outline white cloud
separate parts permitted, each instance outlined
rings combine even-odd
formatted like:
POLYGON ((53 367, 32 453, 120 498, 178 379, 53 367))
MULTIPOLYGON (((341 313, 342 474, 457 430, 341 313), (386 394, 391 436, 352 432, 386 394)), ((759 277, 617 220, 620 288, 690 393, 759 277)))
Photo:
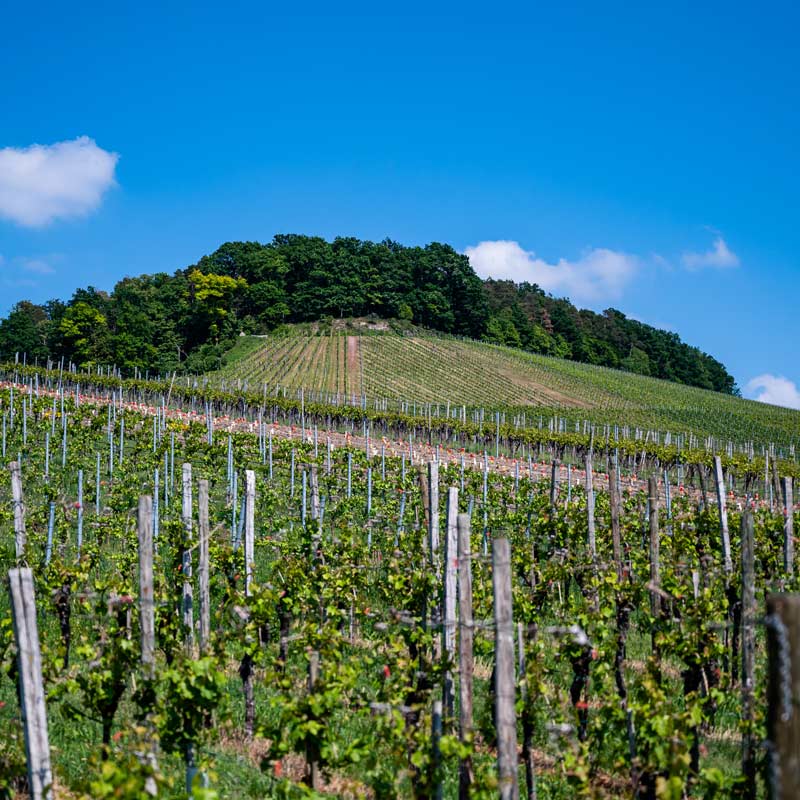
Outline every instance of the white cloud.
POLYGON ((52 274, 56 271, 53 266, 45 260, 40 258, 19 258, 18 261, 23 270, 25 271, 42 275, 52 274))
POLYGON ((779 406, 795 409, 800 409, 800 392, 794 382, 782 376, 776 376, 767 373, 758 376, 749 381, 745 387, 745 392, 748 397, 757 401, 779 406))
POLYGON ((640 261, 633 255, 602 248, 588 250, 576 260, 559 259, 557 263, 551 264, 524 249, 515 241, 498 240, 481 242, 476 246, 466 248, 465 252, 476 272, 483 278, 508 279, 518 282, 526 281, 537 284, 546 291, 558 295, 564 295, 576 302, 594 303, 618 298, 637 270, 640 261))
POLYGON ((39 228, 57 219, 85 215, 97 208, 105 192, 115 184, 114 174, 119 155, 99 148, 92 139, 83 136, 74 140, 58 142, 51 145, 32 145, 26 148, 0 148, 0 215, 20 225, 39 228))
POLYGON ((711 249, 703 253, 691 252, 687 252, 683 254, 681 259, 684 266, 690 269, 700 269, 705 267, 720 268, 729 268, 738 266, 740 262, 739 257, 730 249, 725 241, 721 236, 717 236, 712 245, 711 249))

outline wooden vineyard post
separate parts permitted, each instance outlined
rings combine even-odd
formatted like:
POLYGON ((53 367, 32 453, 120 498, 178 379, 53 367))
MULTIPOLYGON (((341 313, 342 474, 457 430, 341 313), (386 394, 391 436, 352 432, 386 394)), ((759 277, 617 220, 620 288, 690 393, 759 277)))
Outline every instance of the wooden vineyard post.
POLYGON ((714 472, 720 520, 720 529, 721 535, 724 567, 725 573, 729 575, 732 571, 732 565, 727 511, 726 504, 726 492, 723 472, 720 456, 714 456, 714 472))
MULTIPOLYGON (((456 633, 456 610, 458 563, 458 528, 457 524, 458 508, 458 488, 450 487, 448 491, 444 561, 445 562, 443 616, 444 621, 443 632, 443 655, 448 662, 452 662, 455 653, 456 633)), ((447 720, 451 720, 453 716, 454 704, 453 677, 452 670, 448 669, 444 676, 443 699, 444 714, 447 720)))
POLYGON ((554 456, 552 461, 551 470, 550 501, 550 505, 551 509, 555 509, 558 495, 559 473, 560 462, 558 458, 554 456))
POLYGON ((773 497, 776 503, 781 494, 781 482, 778 476, 778 458, 772 458, 772 486, 769 488, 772 493, 770 497, 770 503, 769 510, 772 511, 773 497))
POLYGON ((483 455, 483 480, 482 503, 483 520, 482 535, 483 552, 484 556, 488 555, 488 465, 488 458, 485 449, 483 455))
POLYGON ((782 489, 784 509, 784 570, 787 576, 791 577, 794 573, 794 539, 793 535, 794 521, 793 483, 792 478, 787 476, 782 479, 782 489))
POLYGON ((767 715, 767 780, 768 796, 773 800, 792 800, 800 796, 800 692, 800 594, 773 594, 767 598, 767 640, 768 662, 767 715))
POLYGON ((246 596, 250 596, 253 579, 254 551, 254 535, 255 485, 255 472, 252 470, 246 470, 246 477, 245 531, 244 551, 245 565, 245 590, 246 596))
POLYGON ((198 577, 199 601, 199 649, 202 656, 207 652, 210 636, 210 628, 209 539, 209 484, 207 479, 201 479, 198 485, 198 536, 199 540, 198 577))
POLYGON ((439 467, 438 461, 429 461, 428 466, 428 531, 430 563, 438 576, 440 570, 439 557, 439 467))
MULTIPOLYGON (((139 607, 141 640, 141 661, 146 681, 155 680, 155 605, 153 571, 153 554, 154 550, 153 529, 153 499, 149 496, 140 496, 139 500, 137 524, 139 565, 139 607)), ((157 788, 154 778, 151 776, 146 779, 145 792, 151 796, 156 796, 157 788)), ((151 750, 146 756, 149 764, 153 767, 157 766, 155 750, 151 750)), ((146 723, 152 734, 153 721, 149 716, 146 723)))
POLYGON ((434 789, 433 796, 434 800, 443 800, 443 783, 440 771, 441 767, 441 748, 442 726, 442 716, 443 712, 441 700, 434 700, 432 710, 432 728, 431 732, 432 744, 432 757, 434 772, 434 789))
POLYGON ((608 473, 611 523, 613 555, 618 578, 622 578, 622 555, 620 525, 620 499, 616 467, 610 467, 608 473))
POLYGON ((78 470, 78 492, 77 515, 77 550, 78 558, 80 558, 82 548, 83 536, 83 470, 78 470))
POLYGON ((770 460, 769 455, 769 450, 766 450, 765 455, 764 489, 763 497, 765 501, 769 501, 769 509, 771 513, 773 510, 773 500, 770 494, 769 487, 770 460))
POLYGON ((523 623, 519 621, 517 631, 518 637, 518 667, 520 686, 520 696, 522 707, 522 733, 523 737, 522 756, 525 769, 527 800, 537 800, 535 769, 532 744, 533 730, 530 711, 527 707, 527 690, 525 640, 523 633, 523 623))
POLYGON ((701 499, 702 509, 707 511, 709 509, 708 492, 706 476, 706 469, 704 465, 696 465, 696 471, 699 479, 700 485, 701 499))
POLYGON ((152 515, 152 498, 148 496, 139 496, 137 527, 139 554, 139 605, 141 637, 141 661, 148 678, 152 679, 155 674, 155 608, 153 574, 153 538, 152 515))
MULTIPOLYGON (((316 752, 313 745, 307 745, 306 753, 307 769, 306 783, 314 791, 318 791, 320 787, 320 770, 316 752)), ((309 694, 313 694, 317 682, 319 678, 319 653, 316 651, 312 651, 309 656, 308 679, 308 690, 309 694)))
POLYGON ((55 519, 55 511, 56 505, 52 500, 49 505, 49 517, 45 557, 45 565, 49 565, 52 555, 53 538, 55 519))
POLYGON ((426 531, 429 531, 430 523, 430 502, 427 473, 424 466, 420 465, 418 467, 418 478, 423 509, 424 517, 424 523, 426 531))
POLYGON ((588 545, 590 554, 593 562, 597 561, 596 544, 595 519, 595 502, 593 486, 592 457, 588 454, 585 460, 585 487, 587 502, 587 513, 588 545))
POLYGON ((37 622, 32 570, 28 568, 10 569, 9 577, 13 625, 18 657, 21 716, 23 720, 31 800, 51 800, 52 776, 44 691, 42 675, 42 665, 37 622))
POLYGON ((649 521, 650 543, 650 581, 652 586, 651 593, 651 614, 656 620, 660 613, 660 597, 658 589, 660 584, 660 552, 658 506, 658 484, 655 476, 650 476, 648 481, 649 497, 649 521))
MULTIPOLYGON (((245 537, 244 542, 245 576, 245 595, 250 598, 252 591, 254 556, 254 519, 255 497, 255 471, 246 469, 245 537)), ((254 690, 252 681, 253 663, 251 654, 246 652, 241 662, 239 671, 243 684, 245 700, 245 736, 250 740, 254 734, 255 708, 254 690)))
POLYGON ((318 470, 316 465, 311 465, 310 470, 311 505, 311 516, 312 520, 318 520, 320 515, 320 504, 319 487, 318 470))
POLYGON ((192 541, 193 537, 192 514, 192 468, 190 463, 184 463, 182 467, 182 520, 184 531, 184 546, 182 560, 182 569, 184 578, 183 589, 183 621, 185 632, 187 650, 191 653, 193 648, 194 640, 194 619, 192 573, 192 541))
POLYGON ((23 559, 26 543, 25 510, 22 487, 21 470, 20 464, 17 460, 10 463, 9 467, 11 475, 11 480, 13 511, 14 521, 15 543, 16 559, 23 559))
POLYGON ((750 728, 754 718, 753 700, 755 679, 755 631, 756 615, 754 553, 754 523, 751 510, 747 509, 742 516, 741 535, 742 597, 742 717, 746 727, 743 734, 742 749, 742 768, 745 781, 745 796, 755 797, 756 762, 757 743, 750 728))
MULTIPOLYGON (((470 514, 459 514, 457 518, 458 548, 459 646, 459 738, 462 743, 468 743, 472 741, 473 719, 473 643, 474 631, 473 627, 470 518, 470 514)), ((459 800, 468 800, 473 779, 471 757, 467 756, 459 763, 459 800)))
POLYGON ((307 500, 308 474, 306 469, 302 467, 301 472, 301 524, 304 529, 306 525, 307 509, 307 500))
POLYGON ((495 640, 495 714, 497 733, 499 789, 502 800, 518 800, 519 794, 517 760, 517 733, 515 703, 515 682, 514 643, 510 551, 508 539, 494 539, 492 550, 495 640))
MULTIPOLYGON (((424 520, 425 534, 422 538, 422 545, 425 559, 430 563, 431 559, 430 536, 431 515, 430 512, 430 499, 428 475, 424 463, 417 466, 417 476, 420 488, 420 494, 424 520)), ((423 630, 427 630, 428 625, 429 599, 426 594, 422 599, 421 622, 423 630)), ((438 643, 435 643, 435 647, 438 652, 438 643)))

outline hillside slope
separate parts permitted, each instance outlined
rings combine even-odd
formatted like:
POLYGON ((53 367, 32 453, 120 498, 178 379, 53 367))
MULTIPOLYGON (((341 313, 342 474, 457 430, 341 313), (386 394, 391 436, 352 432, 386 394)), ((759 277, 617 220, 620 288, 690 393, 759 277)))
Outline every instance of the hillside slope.
POLYGON ((266 383, 270 392, 277 386, 324 394, 326 398, 344 403, 363 396, 415 403, 436 403, 526 410, 528 418, 556 410, 563 417, 728 438, 734 441, 779 442, 788 445, 800 439, 800 412, 611 369, 522 352, 518 349, 447 337, 419 329, 396 333, 385 323, 356 322, 326 330, 321 336, 319 326, 286 326, 278 336, 242 337, 228 354, 226 366, 208 376, 216 383, 246 382, 250 388, 266 383))
POLYGON ((116 366, 126 375, 137 373, 205 372, 216 367, 223 353, 234 345, 239 334, 268 335, 283 323, 331 324, 336 320, 371 316, 403 320, 448 335, 462 336, 593 365, 601 365, 731 394, 738 394, 733 376, 714 357, 682 341, 677 334, 648 326, 610 308, 601 314, 576 308, 568 299, 549 296, 538 285, 479 279, 466 255, 443 243, 410 248, 388 240, 379 243, 339 237, 330 242, 320 237, 277 235, 270 243, 228 242, 195 264, 175 272, 124 278, 110 294, 92 287, 78 288, 68 302, 54 300, 42 305, 20 300, 0 323, 0 360, 10 361, 25 353, 28 362, 67 361, 90 369, 99 364, 116 366))

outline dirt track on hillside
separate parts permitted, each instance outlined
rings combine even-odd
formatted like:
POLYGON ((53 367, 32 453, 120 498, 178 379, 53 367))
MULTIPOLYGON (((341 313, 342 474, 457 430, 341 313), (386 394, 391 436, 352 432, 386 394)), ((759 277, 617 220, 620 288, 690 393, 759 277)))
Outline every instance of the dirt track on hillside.
POLYGON ((351 395, 356 395, 361 396, 363 387, 362 384, 360 362, 360 344, 359 337, 355 336, 347 336, 347 367, 348 383, 351 395))
MULTIPOLYGON (((406 457, 414 465, 420 465, 436 459, 442 464, 464 464, 465 469, 482 471, 484 467, 484 454, 405 440, 395 440, 384 437, 369 437, 369 456, 378 457, 383 453, 388 457, 406 457)), ((490 472, 530 479, 536 481, 551 480, 551 463, 509 457, 485 455, 485 463, 490 472)), ((316 430, 316 443, 320 453, 324 452, 329 441, 332 448, 351 447, 366 451, 368 441, 364 436, 325 430, 316 430)), ((311 446, 315 445, 315 430, 311 428, 303 429, 299 426, 270 423, 265 427, 274 437, 305 442, 311 446)), ((224 415, 212 418, 214 432, 246 432, 257 435, 259 423, 224 415)), ((188 424, 194 423, 206 426, 205 413, 173 408, 169 408, 166 413, 168 418, 188 424)), ((631 491, 647 491, 647 480, 631 475, 621 477, 621 489, 631 491)), ((122 407, 131 411, 149 416, 154 416, 161 410, 157 407, 123 401, 122 407)), ((80 395, 80 404, 102 407, 109 405, 105 397, 80 395)), ((593 487, 597 492, 607 488, 608 474, 593 470, 593 487)), ((572 486, 585 486, 585 471, 574 466, 571 470, 572 486)), ((699 489, 672 486, 673 496, 688 493, 699 500, 699 489)), ((570 471, 566 465, 560 465, 558 472, 559 484, 566 485, 570 471)), ((741 499, 729 493, 728 500, 737 509, 741 504, 741 499)), ((39 394, 53 397, 57 392, 43 390, 40 386, 39 394)), ((664 497, 663 480, 659 479, 660 497, 664 497)), ((16 390, 27 391, 27 387, 14 384, 16 390)), ((709 501, 715 502, 715 492, 709 493, 709 501)), ((12 383, 0 383, 1 388, 10 388, 12 383)))

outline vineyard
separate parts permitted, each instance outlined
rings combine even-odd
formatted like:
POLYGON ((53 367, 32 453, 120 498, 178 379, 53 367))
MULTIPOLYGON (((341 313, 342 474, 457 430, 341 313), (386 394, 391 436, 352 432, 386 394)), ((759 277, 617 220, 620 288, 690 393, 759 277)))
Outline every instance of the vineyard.
POLYGON ((765 444, 772 442, 788 446, 798 441, 800 430, 800 412, 629 373, 523 352, 516 349, 445 337, 417 328, 405 335, 379 330, 361 334, 354 327, 352 335, 312 335, 309 326, 287 326, 288 334, 263 337, 243 337, 229 354, 227 366, 209 376, 213 385, 235 387, 302 389, 339 402, 360 402, 361 397, 402 401, 405 407, 430 403, 513 409, 517 413, 558 414, 569 419, 634 426, 765 444))
MULTIPOLYGON (((0 560, 11 591, 0 596, 0 795, 106 798, 187 797, 629 797, 796 797, 800 781, 792 749, 800 731, 795 670, 800 643, 800 615, 791 595, 769 593, 798 590, 794 549, 793 461, 624 442, 599 429, 585 436, 488 424, 485 431, 448 420, 435 445, 436 425, 277 397, 252 406, 244 398, 152 382, 7 367, 1 392, 3 477, 0 483, 0 560)), ((351 391, 334 366, 353 360, 344 337, 313 337, 286 343, 285 376, 307 375, 302 353, 314 352, 319 382, 333 369, 338 392, 351 391)), ((362 337, 377 346, 389 336, 362 337)))

